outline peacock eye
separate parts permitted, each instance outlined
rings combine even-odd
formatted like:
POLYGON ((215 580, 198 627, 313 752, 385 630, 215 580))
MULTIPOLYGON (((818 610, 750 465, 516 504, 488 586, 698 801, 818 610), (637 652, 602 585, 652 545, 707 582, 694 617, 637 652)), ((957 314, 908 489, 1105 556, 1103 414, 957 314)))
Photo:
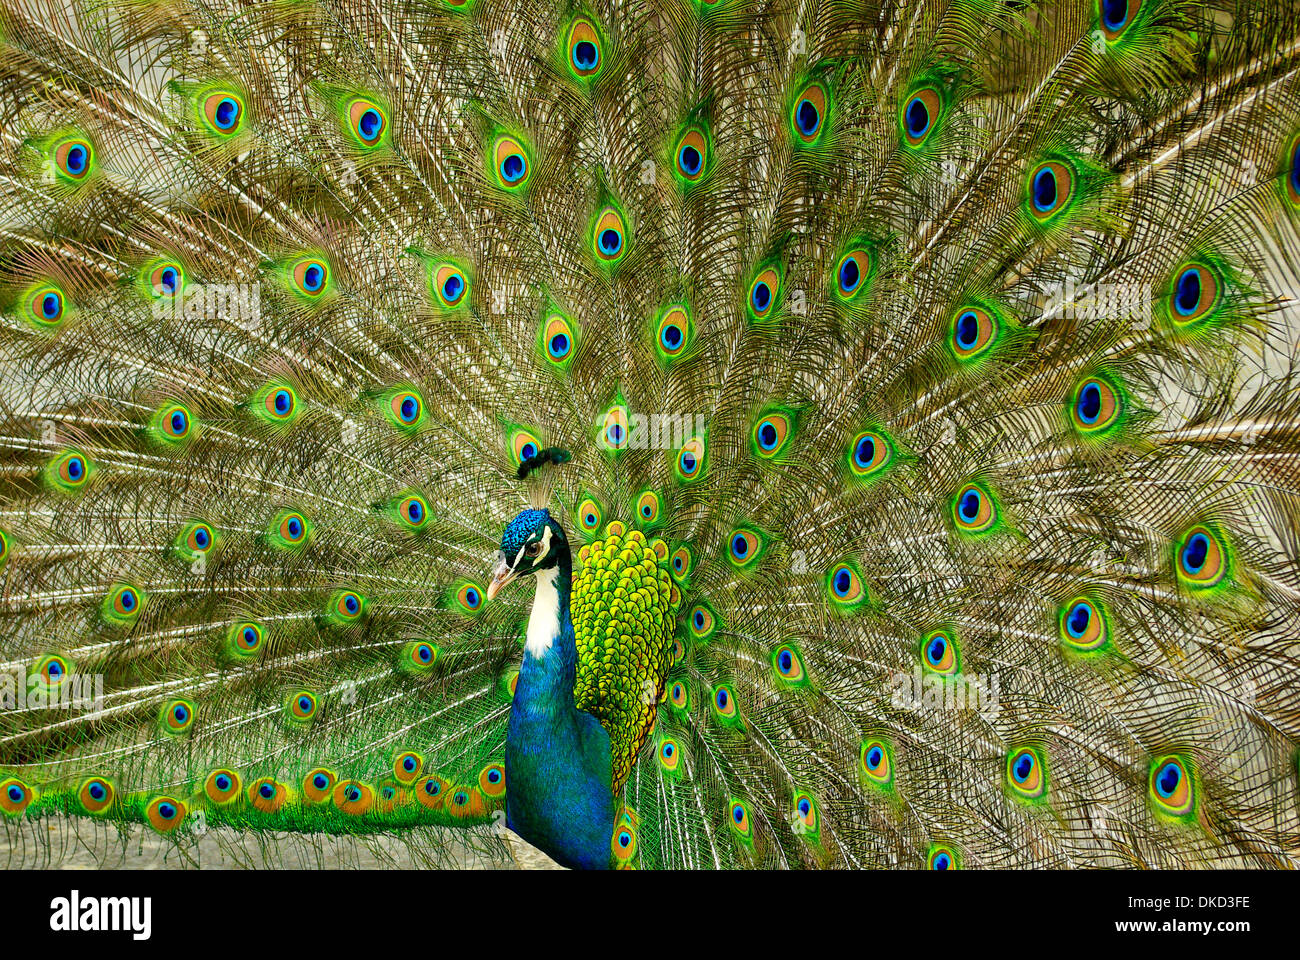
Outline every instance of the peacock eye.
POLYGON ((541 541, 536 541, 527 545, 525 553, 529 558, 535 558, 540 555, 542 547, 541 541))

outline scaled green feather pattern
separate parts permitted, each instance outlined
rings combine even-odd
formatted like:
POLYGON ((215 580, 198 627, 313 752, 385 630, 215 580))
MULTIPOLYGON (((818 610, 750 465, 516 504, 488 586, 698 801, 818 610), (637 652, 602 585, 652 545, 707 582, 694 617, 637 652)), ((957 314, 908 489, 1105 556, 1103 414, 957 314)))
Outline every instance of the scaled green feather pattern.
POLYGON ((655 721, 657 704, 663 698, 666 677, 672 661, 672 643, 682 596, 670 577, 664 541, 648 542, 642 533, 617 521, 606 527, 604 539, 582 547, 578 554, 582 567, 573 584, 572 609, 579 660, 575 688, 576 707, 594 714, 609 733, 612 745, 613 792, 620 795, 640 750, 655 721))

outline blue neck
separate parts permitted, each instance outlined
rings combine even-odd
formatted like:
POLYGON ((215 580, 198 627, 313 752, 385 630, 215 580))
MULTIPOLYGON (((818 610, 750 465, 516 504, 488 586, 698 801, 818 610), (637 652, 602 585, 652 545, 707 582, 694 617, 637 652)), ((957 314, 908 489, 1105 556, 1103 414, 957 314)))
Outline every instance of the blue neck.
POLYGON ((576 642, 570 614, 572 570, 568 545, 560 542, 558 566, 538 577, 538 590, 529 624, 529 635, 514 696, 507 734, 506 758, 508 826, 566 866, 608 867, 614 818, 609 737, 592 715, 575 707, 574 692, 577 658, 576 642))

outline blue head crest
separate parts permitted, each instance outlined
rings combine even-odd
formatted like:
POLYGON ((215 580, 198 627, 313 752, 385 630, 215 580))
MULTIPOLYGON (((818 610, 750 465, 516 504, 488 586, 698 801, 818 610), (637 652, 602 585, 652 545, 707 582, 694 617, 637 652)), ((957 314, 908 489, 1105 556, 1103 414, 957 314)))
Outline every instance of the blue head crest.
POLYGON ((518 514, 504 530, 501 542, 501 551, 512 561, 526 541, 551 519, 549 511, 545 509, 529 509, 518 514))

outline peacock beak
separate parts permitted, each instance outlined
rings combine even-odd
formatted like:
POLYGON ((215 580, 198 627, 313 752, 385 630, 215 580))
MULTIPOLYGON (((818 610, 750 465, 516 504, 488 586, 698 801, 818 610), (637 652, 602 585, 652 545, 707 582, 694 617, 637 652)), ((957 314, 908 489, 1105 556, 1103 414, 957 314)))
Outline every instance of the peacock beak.
POLYGON ((486 589, 486 596, 489 601, 493 599, 503 587, 516 579, 517 574, 510 566, 504 554, 500 554, 492 573, 492 578, 486 589))

